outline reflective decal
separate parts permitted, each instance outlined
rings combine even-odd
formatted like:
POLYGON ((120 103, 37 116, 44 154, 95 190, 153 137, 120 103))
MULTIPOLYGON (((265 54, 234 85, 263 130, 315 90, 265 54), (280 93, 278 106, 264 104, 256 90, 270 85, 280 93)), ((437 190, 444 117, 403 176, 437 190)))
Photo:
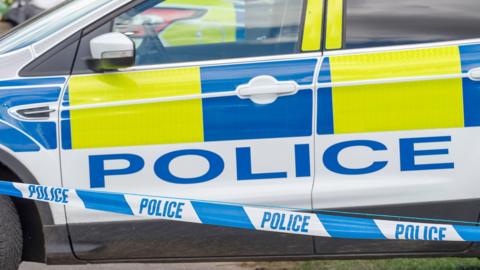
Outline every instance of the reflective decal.
POLYGON ((463 92, 461 75, 462 71, 458 46, 434 48, 338 56, 333 56, 327 59, 322 67, 320 79, 323 83, 330 74, 331 92, 323 88, 319 89, 319 103, 326 106, 319 106, 318 125, 318 134, 339 134, 392 131, 449 128, 455 128, 464 127, 463 92), (454 75, 459 78, 416 80, 408 82, 382 82, 377 80, 439 76, 444 75, 454 75), (351 83, 352 85, 338 85, 338 83, 351 83))
POLYGON ((461 65, 459 48, 455 46, 448 47, 428 48, 420 49, 391 51, 337 56, 330 57, 332 83, 362 81, 380 79, 393 79, 426 76, 461 74, 461 65))
MULTIPOLYGON (((71 111, 72 149, 108 147, 195 142, 203 142, 202 102, 199 98, 181 101, 167 102, 160 104, 145 104, 122 106, 108 106, 94 109, 76 110, 71 111)), ((149 71, 73 77, 70 82, 69 98, 71 106, 90 104, 149 99, 162 97, 183 96, 201 93, 199 68, 176 69, 149 71)))
MULTIPOLYGON (((463 78, 463 93, 464 107, 465 127, 471 127, 480 126, 480 82, 471 80, 470 78, 463 78)), ((480 45, 465 45, 460 47, 461 56, 462 64, 462 69, 463 73, 467 73, 473 69, 480 67, 480 45)))
POLYGON ((326 41, 326 50, 340 49, 343 47, 344 27, 344 0, 328 0, 327 10, 326 41))
POLYGON ((65 79, 64 77, 45 77, 43 78, 20 79, 0 81, 0 102, 2 106, 0 109, 1 128, 2 132, 0 143, 15 152, 31 152, 40 151, 41 147, 48 150, 57 149, 57 125, 54 120, 45 119, 35 120, 35 117, 31 120, 21 119, 9 110, 15 111, 19 107, 28 106, 36 104, 54 104, 58 102, 65 79))
POLYGON ((305 18, 303 37, 302 44, 302 51, 317 51, 321 49, 321 43, 323 23, 323 18, 324 0, 308 0, 305 18))
POLYGON ((313 103, 313 91, 309 89, 300 90, 297 94, 279 98, 273 104, 263 105, 254 104, 250 99, 242 99, 235 94, 236 87, 247 83, 255 77, 267 74, 283 81, 294 81, 301 85, 312 85, 317 59, 266 62, 198 68, 200 67, 82 76, 75 76, 70 80, 69 89, 64 98, 63 104, 66 108, 61 112, 63 149, 107 148, 125 146, 157 145, 189 143, 312 136, 313 103))

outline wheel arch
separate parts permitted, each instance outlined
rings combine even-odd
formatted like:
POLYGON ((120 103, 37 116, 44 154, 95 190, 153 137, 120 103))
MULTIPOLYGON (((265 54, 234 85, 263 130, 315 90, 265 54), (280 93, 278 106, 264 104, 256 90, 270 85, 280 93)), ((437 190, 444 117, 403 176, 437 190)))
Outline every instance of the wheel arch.
MULTIPOLYGON (((26 261, 42 262, 46 262, 47 255, 46 250, 46 237, 44 228, 45 226, 54 225, 53 216, 49 205, 45 203, 30 201, 17 198, 12 198, 19 215, 21 221, 24 245, 23 246, 23 250, 22 259, 26 261), (24 244, 28 242, 28 246, 24 244)), ((9 153, 2 149, 0 149, 0 180, 29 184, 39 184, 37 180, 26 166, 9 153)))

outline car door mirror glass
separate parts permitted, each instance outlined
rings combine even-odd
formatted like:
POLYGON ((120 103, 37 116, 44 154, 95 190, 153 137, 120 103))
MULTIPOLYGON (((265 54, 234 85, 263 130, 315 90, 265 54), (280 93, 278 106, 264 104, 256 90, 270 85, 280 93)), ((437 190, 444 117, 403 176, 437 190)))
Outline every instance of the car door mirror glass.
POLYGON ((121 33, 107 33, 90 40, 90 45, 91 59, 88 61, 90 68, 96 71, 108 71, 131 67, 135 65, 135 44, 129 37, 121 33))

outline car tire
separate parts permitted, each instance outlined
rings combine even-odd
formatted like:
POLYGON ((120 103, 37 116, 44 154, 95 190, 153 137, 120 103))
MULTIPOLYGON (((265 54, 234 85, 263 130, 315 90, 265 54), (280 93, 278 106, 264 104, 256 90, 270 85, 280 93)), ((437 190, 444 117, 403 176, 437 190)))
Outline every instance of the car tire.
POLYGON ((17 270, 21 262, 23 243, 21 224, 17 211, 10 197, 0 196, 0 269, 5 270, 17 270))

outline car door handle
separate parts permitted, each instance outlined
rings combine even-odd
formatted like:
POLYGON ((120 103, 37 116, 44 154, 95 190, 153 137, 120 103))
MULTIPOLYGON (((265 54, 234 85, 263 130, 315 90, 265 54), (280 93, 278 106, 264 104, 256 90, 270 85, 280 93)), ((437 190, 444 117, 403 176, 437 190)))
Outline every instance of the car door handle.
POLYGON ((240 96, 248 97, 256 95, 260 95, 273 94, 282 95, 294 93, 296 92, 296 86, 287 82, 282 84, 278 83, 274 85, 256 86, 251 86, 239 87, 238 91, 240 96))
POLYGON ((469 78, 474 81, 480 81, 480 68, 473 68, 475 69, 471 69, 468 73, 469 78))
POLYGON ((241 98, 246 99, 250 99, 256 103, 261 104, 269 104, 274 102, 278 97, 282 96, 295 94, 298 90, 299 86, 295 81, 277 81, 274 77, 270 76, 258 76, 253 79, 247 84, 241 85, 237 87, 237 95, 241 98))

